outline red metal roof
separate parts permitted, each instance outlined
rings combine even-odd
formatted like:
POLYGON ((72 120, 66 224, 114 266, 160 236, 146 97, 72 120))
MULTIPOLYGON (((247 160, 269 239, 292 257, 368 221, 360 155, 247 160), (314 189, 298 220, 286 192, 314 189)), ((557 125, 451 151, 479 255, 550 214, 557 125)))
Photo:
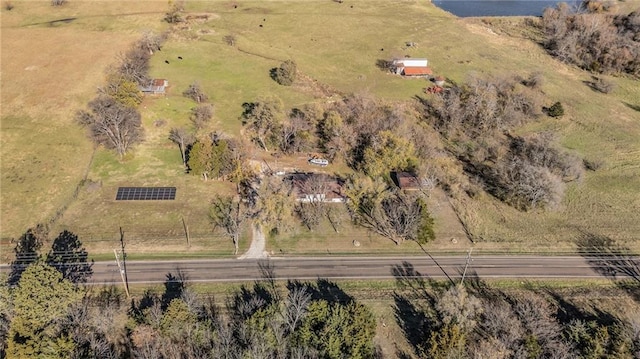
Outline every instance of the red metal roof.
POLYGON ((425 75, 430 75, 432 74, 432 70, 428 67, 404 67, 404 72, 402 73, 406 76, 425 75))
POLYGON ((416 175, 412 173, 406 172, 392 172, 392 178, 398 187, 402 189, 408 190, 417 189, 421 188, 420 182, 416 175))
POLYGON ((165 86, 165 79, 154 79, 152 82, 152 86, 165 86))

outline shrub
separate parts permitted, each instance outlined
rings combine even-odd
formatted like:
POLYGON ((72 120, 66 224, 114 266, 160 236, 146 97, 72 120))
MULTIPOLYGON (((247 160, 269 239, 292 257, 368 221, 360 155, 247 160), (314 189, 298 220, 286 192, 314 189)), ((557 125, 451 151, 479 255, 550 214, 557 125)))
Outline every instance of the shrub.
POLYGON ((182 22, 183 20, 181 14, 184 8, 184 4, 180 1, 174 4, 173 5, 171 0, 169 2, 170 7, 169 11, 165 14, 165 16, 164 20, 167 22, 172 24, 182 22))
POLYGON ((583 164, 586 169, 590 171, 596 171, 601 168, 604 164, 604 161, 600 159, 583 159, 583 164))
POLYGON ((66 2, 66 0, 51 0, 51 5, 54 6, 61 6, 65 4, 66 2))
POLYGON ((209 97, 205 94, 200 85, 197 81, 194 81, 183 93, 184 96, 193 100, 198 103, 202 103, 207 101, 209 97))
POLYGON ((591 85, 593 89, 602 93, 607 94, 611 93, 615 88, 615 84, 601 77, 595 80, 591 85))
POLYGON ((563 106, 560 102, 556 102, 550 107, 546 109, 547 114, 551 117, 560 117, 564 115, 564 110, 563 106))
POLYGON ((529 87, 533 89, 538 89, 542 86, 544 81, 544 77, 541 72, 536 72, 531 74, 528 78, 523 80, 522 83, 525 86, 529 87))
POLYGON ((236 37, 233 35, 227 35, 223 37, 224 42, 228 45, 234 47, 236 43, 236 37))
POLYGON ((197 131, 198 130, 206 126, 207 123, 212 119, 214 112, 213 105, 209 104, 204 104, 199 106, 192 109, 190 118, 194 125, 197 131))
POLYGON ((280 66, 271 70, 271 77, 279 84, 284 86, 288 86, 292 85, 296 78, 297 68, 296 64, 293 60, 288 60, 283 62, 280 66))
POLYGON ((527 161, 517 158, 512 158, 494 169, 494 174, 495 178, 500 185, 496 190, 495 195, 516 208, 523 210, 527 210, 535 208, 549 208, 556 207, 561 201, 564 194, 564 185, 561 179, 557 176, 553 174, 546 168, 533 165, 527 161))

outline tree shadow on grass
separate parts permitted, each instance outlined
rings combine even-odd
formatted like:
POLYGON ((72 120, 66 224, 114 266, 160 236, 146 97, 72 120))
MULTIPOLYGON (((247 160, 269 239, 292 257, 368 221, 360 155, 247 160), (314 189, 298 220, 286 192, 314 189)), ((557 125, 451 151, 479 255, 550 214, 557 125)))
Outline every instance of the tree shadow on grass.
POLYGON ((640 258, 632 254, 629 248, 622 246, 609 237, 592 233, 583 232, 576 242, 580 254, 595 271, 608 278, 613 279, 619 279, 619 275, 640 284, 640 258))
POLYGON ((634 254, 626 247, 619 244, 614 240, 606 236, 583 232, 576 242, 580 254, 595 271, 610 279, 615 280, 615 284, 626 292, 631 298, 640 304, 640 257, 634 254))
POLYGON ((165 310, 169 305, 172 300, 180 298, 187 286, 188 277, 186 273, 177 267, 175 275, 171 272, 166 275, 166 279, 164 283, 165 290, 161 298, 162 309, 165 310))
POLYGON ((640 112, 640 105, 636 105, 626 102, 624 102, 625 106, 626 106, 632 109, 633 110, 640 112))
POLYGON ((423 351, 423 345, 430 332, 437 324, 434 318, 430 317, 427 310, 423 306, 432 307, 436 302, 434 291, 443 286, 437 282, 417 271, 411 263, 405 261, 398 265, 394 265, 391 272, 395 279, 398 290, 393 293, 394 304, 393 308, 395 318, 405 337, 413 349, 415 354, 420 355, 423 351))
POLYGON ((286 285, 287 289, 290 291, 300 288, 305 288, 306 292, 310 294, 313 301, 320 300, 324 300, 331 304, 335 303, 346 304, 353 302, 354 298, 348 294, 336 283, 324 278, 318 278, 315 283, 311 282, 301 282, 297 280, 289 280, 286 285))
POLYGON ((26 268, 37 261, 41 258, 38 252, 42 246, 48 235, 48 228, 44 225, 38 224, 35 228, 29 228, 17 241, 15 249, 14 247, 15 258, 11 265, 11 270, 8 276, 7 281, 9 285, 13 285, 17 284, 26 268))
POLYGON ((557 304, 558 308, 556 316, 559 322, 564 325, 568 325, 575 320, 580 320, 586 322, 595 322, 601 325, 608 326, 617 322, 617 319, 612 314, 595 307, 592 308, 592 311, 588 311, 578 306, 560 294, 550 289, 545 289, 544 293, 550 297, 557 304))

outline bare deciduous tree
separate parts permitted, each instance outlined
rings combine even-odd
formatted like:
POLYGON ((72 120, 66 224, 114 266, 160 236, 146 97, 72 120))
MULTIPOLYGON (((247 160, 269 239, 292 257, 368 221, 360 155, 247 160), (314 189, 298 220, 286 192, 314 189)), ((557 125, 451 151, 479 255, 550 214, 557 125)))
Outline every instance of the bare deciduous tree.
POLYGON ((306 286, 297 286, 290 290, 286 300, 283 315, 289 334, 294 333, 303 319, 311 302, 311 294, 307 292, 306 286))
POLYGON ((104 96, 100 96, 89 103, 89 108, 92 112, 84 111, 80 111, 77 115, 77 121, 89 129, 91 137, 96 143, 116 150, 120 157, 124 156, 131 146, 141 141, 143 132, 142 131, 140 115, 136 109, 125 106, 117 102, 112 98, 104 96))
POLYGON ((178 144, 181 154, 184 166, 187 168, 186 150, 188 146, 192 145, 195 140, 194 136, 190 133, 183 127, 176 128, 171 128, 169 135, 169 139, 175 143, 178 144))
POLYGON ((562 199, 565 187, 564 183, 556 176, 551 173, 547 168, 535 166, 518 158, 512 158, 511 160, 495 168, 495 178, 502 183, 501 189, 495 193, 503 199, 516 207, 524 210, 538 207, 545 208, 549 207, 552 208, 558 205, 562 199))
POLYGON ((208 97, 201 87, 200 83, 197 81, 192 82, 189 86, 183 93, 184 96, 193 100, 198 103, 202 103, 207 101, 208 97))
POLYGON ((210 122, 213 117, 214 113, 214 108, 212 104, 202 104, 192 109, 191 112, 190 119, 194 125, 197 131, 203 128, 210 122))
POLYGON ((440 296, 435 306, 441 321, 444 325, 453 324, 457 324, 466 332, 472 331, 475 327, 482 311, 482 304, 480 300, 473 295, 468 293, 466 289, 462 286, 452 286, 440 296))
POLYGON ((543 352, 543 357, 564 358, 570 358, 575 357, 570 347, 562 338, 562 328, 555 319, 553 311, 548 302, 538 296, 532 295, 527 297, 521 298, 516 303, 514 307, 514 311, 521 321, 526 332, 534 338, 540 346, 543 352))
POLYGON ((419 232, 424 224, 431 227, 432 223, 424 223, 424 219, 429 215, 423 202, 416 196, 406 194, 397 190, 389 189, 383 181, 372 182, 360 179, 355 184, 353 178, 348 184, 346 193, 349 200, 347 205, 355 222, 391 240, 397 245, 406 240, 420 240, 419 232))
POLYGON ((133 81, 141 86, 145 86, 149 84, 150 80, 148 76, 150 55, 147 49, 135 46, 124 54, 119 55, 119 62, 114 72, 119 74, 129 81, 133 81))
POLYGON ((327 213, 328 207, 324 202, 327 194, 330 189, 329 183, 330 177, 320 174, 304 174, 297 177, 294 176, 292 186, 299 192, 298 197, 304 197, 304 201, 297 203, 294 210, 302 222, 310 230, 318 226, 322 218, 327 213))
POLYGON ((310 131, 312 126, 304 117, 302 113, 294 113, 280 125, 280 151, 287 153, 301 152, 312 149, 310 147, 311 141, 310 142, 311 135, 310 131))
POLYGON ((234 254, 238 254, 240 230, 241 231, 244 220, 248 218, 248 214, 240 201, 228 196, 216 195, 212 201, 211 204, 209 216, 215 228, 221 228, 231 237, 234 247, 234 254))
POLYGON ((235 36, 231 34, 223 37, 224 42, 228 45, 233 47, 234 46, 236 45, 237 40, 235 36))
POLYGON ((149 55, 153 55, 154 51, 160 51, 162 44, 166 39, 166 34, 158 34, 151 31, 144 31, 142 37, 136 44, 136 46, 144 50, 148 51, 149 55))

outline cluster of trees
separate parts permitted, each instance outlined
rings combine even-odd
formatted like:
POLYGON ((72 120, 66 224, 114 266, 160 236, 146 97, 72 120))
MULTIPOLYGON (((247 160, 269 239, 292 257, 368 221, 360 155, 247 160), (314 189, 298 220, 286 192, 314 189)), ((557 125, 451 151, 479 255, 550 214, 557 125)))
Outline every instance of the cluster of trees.
MULTIPOLYGON (((366 191, 352 191, 350 197, 351 203, 362 203, 362 206, 350 206, 347 211, 353 221, 389 238, 397 244, 407 239, 425 242, 433 237, 432 221, 421 196, 407 196, 396 191, 390 175, 391 171, 408 171, 423 175, 426 170, 426 161, 434 152, 433 145, 426 140, 428 128, 419 122, 419 117, 412 106, 401 104, 390 104, 365 95, 352 95, 323 107, 315 104, 292 109, 287 114, 280 100, 274 97, 264 98, 243 105, 244 109, 241 119, 252 140, 265 150, 275 147, 286 154, 321 151, 330 160, 344 159, 352 168, 381 185, 375 198, 359 198, 371 194, 366 191), (395 218, 390 218, 388 208, 393 208, 395 218), (377 227, 372 224, 383 219, 377 227)), ((265 216, 265 218, 279 218, 290 213, 298 216, 305 226, 311 229, 317 227, 322 218, 327 218, 337 232, 341 222, 341 211, 333 209, 320 201, 313 201, 309 203, 297 203, 290 212, 291 205, 281 205, 275 207, 279 216, 265 216)), ((267 209, 276 205, 263 197, 272 196, 286 191, 291 192, 291 186, 276 190, 276 186, 267 183, 258 197, 267 209)), ((285 220, 267 221, 277 223, 275 233, 288 230, 285 220)), ((355 177, 346 180, 349 187, 349 182, 358 183, 354 188, 369 181, 355 177)), ((277 202, 281 204, 293 200, 283 197, 277 202)), ((259 209, 260 214, 273 212, 259 209)))
POLYGON ((247 157, 246 152, 242 143, 232 138, 227 138, 217 133, 214 133, 209 136, 197 140, 189 147, 187 164, 190 173, 194 175, 201 176, 206 180, 209 178, 224 178, 236 183, 242 182, 250 174, 246 163, 247 157))
POLYGON ((270 280, 256 282, 253 286, 243 286, 229 295, 224 308, 219 308, 212 298, 199 297, 187 286, 184 276, 168 274, 163 294, 148 289, 141 298, 128 302, 115 287, 84 289, 75 285, 54 268, 41 260, 28 266, 15 286, 8 286, 4 279, 0 284, 0 356, 15 358, 31 357, 50 358, 227 358, 371 358, 374 354, 375 319, 370 309, 351 298, 334 283, 320 279, 316 283, 289 281, 285 288, 270 280))
MULTIPOLYGON (((206 180, 211 171, 214 177, 223 177, 225 175, 211 166, 217 166, 209 162, 212 160, 212 153, 217 151, 211 149, 212 142, 217 144, 220 139, 220 134, 214 133, 200 140, 196 141, 196 137, 200 131, 204 129, 214 116, 214 109, 213 104, 208 103, 209 97, 202 88, 199 82, 195 81, 183 92, 183 96, 191 99, 199 105, 192 108, 189 117, 193 125, 195 131, 192 131, 183 126, 171 128, 168 139, 178 145, 185 170, 190 171, 189 161, 190 157, 190 153, 197 141, 199 143, 194 154, 196 158, 191 165, 196 166, 196 170, 190 172, 199 176, 203 176, 206 180)), ((215 160, 221 159, 216 157, 215 160)))
POLYGON ((143 140, 143 132, 140 114, 136 108, 142 102, 142 94, 138 88, 149 85, 151 80, 148 75, 150 56, 160 48, 165 36, 151 33, 147 33, 124 54, 120 57, 118 63, 110 68, 107 75, 107 84, 99 89, 97 97, 88 104, 89 110, 82 110, 77 113, 76 117, 79 123, 89 129, 90 136, 96 145, 101 145, 115 150, 122 158, 133 145, 143 140))
POLYGON ((88 254, 77 235, 65 230, 51 241, 48 228, 43 224, 29 229, 18 239, 14 250, 15 258, 11 265, 11 270, 6 277, 0 278, 0 352, 0 357, 70 357, 72 341, 61 329, 68 307, 82 297, 79 285, 87 282, 93 273, 93 261, 88 261, 88 254), (49 252, 44 255, 40 252, 44 243, 52 242, 49 252))
POLYGON ((548 8, 543 12, 542 23, 546 38, 544 44, 550 53, 563 61, 574 64, 584 69, 600 73, 627 73, 637 77, 640 76, 640 9, 626 15, 622 14, 616 15, 605 13, 574 13, 566 3, 561 3, 555 8, 548 8))
POLYGON ((182 13, 184 10, 184 1, 180 0, 176 1, 170 0, 169 3, 169 10, 165 15, 164 20, 168 23, 172 24, 179 23, 183 21, 182 13))
POLYGON ((331 160, 342 158, 355 170, 373 177, 388 177, 390 171, 420 171, 420 158, 428 158, 431 147, 422 140, 426 130, 418 123, 417 115, 411 106, 400 104, 389 104, 365 95, 350 95, 341 100, 324 107, 313 104, 290 110, 287 116, 280 99, 272 97, 258 99, 254 102, 243 104, 244 112, 240 118, 252 140, 265 150, 275 147, 285 153, 297 153, 318 150, 322 152, 331 160))
POLYGON ((440 283, 428 283, 408 264, 394 268, 397 281, 403 290, 395 293, 395 312, 399 323, 417 355, 421 357, 438 359, 451 358, 568 358, 640 358, 640 315, 621 312, 611 313, 597 305, 578 304, 571 298, 548 289, 507 291, 490 287, 473 277, 469 286, 455 285, 444 286, 440 283))
POLYGON ((582 163, 579 159, 560 150, 549 134, 538 134, 527 137, 511 137, 508 132, 517 126, 533 120, 540 114, 541 108, 538 91, 532 87, 537 81, 519 81, 513 78, 494 79, 484 79, 473 77, 465 85, 456 85, 422 102, 425 120, 444 137, 449 150, 463 163, 465 171, 483 188, 496 197, 522 210, 551 207, 558 205, 563 196, 565 182, 579 179, 583 170, 582 163))
POLYGON ((372 340, 375 333, 375 320, 369 309, 350 298, 342 302, 328 295, 326 286, 339 290, 333 283, 323 280, 312 283, 288 282, 286 290, 281 290, 272 282, 257 282, 251 287, 244 286, 231 295, 227 301, 225 317, 219 314, 220 310, 211 303, 200 303, 186 288, 178 295, 160 297, 149 292, 132 312, 135 323, 131 336, 133 354, 142 357, 147 357, 154 352, 161 358, 181 357, 187 358, 215 357, 220 358, 341 358, 345 356, 355 358, 367 358, 372 356, 374 349, 372 340))

